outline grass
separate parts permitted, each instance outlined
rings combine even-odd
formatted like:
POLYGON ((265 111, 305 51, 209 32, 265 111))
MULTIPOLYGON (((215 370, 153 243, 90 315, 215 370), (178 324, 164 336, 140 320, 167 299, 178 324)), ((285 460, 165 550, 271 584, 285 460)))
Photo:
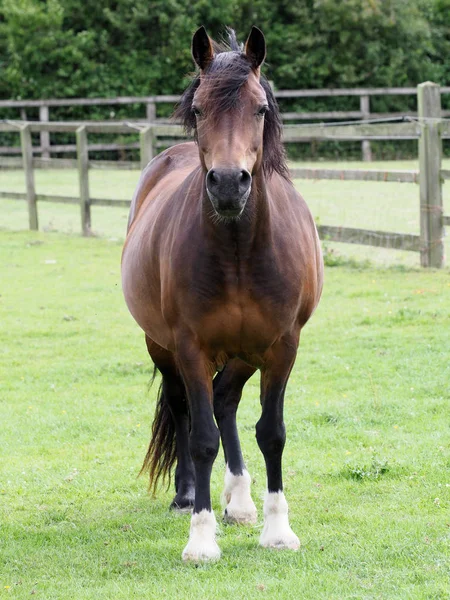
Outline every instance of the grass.
MULTIPOLYGON (((322 224, 418 234, 420 229, 419 216, 419 186, 413 184, 346 181, 327 181, 296 180, 295 185, 307 201, 316 220, 322 224)), ((95 197, 130 199, 139 176, 138 171, 104 171, 92 170, 89 175, 91 194, 95 197)), ((419 253, 386 250, 363 246, 330 243, 329 248, 347 258, 368 259, 382 265, 402 264, 408 266, 419 266, 419 253)), ((80 231, 79 207, 75 205, 70 206, 42 203, 39 207, 40 228, 44 231, 60 231, 72 233, 80 231)), ((35 176, 38 193, 78 195, 77 173, 73 170, 35 170, 35 176)), ((127 221, 127 209, 103 207, 92 207, 93 229, 98 235, 123 239, 127 221)), ((27 204, 0 198, 0 209, 2 216, 1 226, 6 229, 18 230, 28 228, 27 204)), ((295 163, 305 166, 330 168, 383 169, 413 170, 418 168, 416 160, 378 163, 348 162, 295 163)), ((24 191, 24 179, 22 171, 0 171, 0 190, 24 191)), ((444 185, 444 203, 446 214, 450 214, 450 208, 445 194, 446 190, 444 185)), ((450 257, 450 240, 446 240, 446 254, 450 257)), ((444 168, 450 168, 450 159, 443 160, 444 168)))
MULTIPOLYGON (((299 553, 279 552, 258 548, 265 477, 263 462, 254 438, 254 425, 259 416, 258 377, 248 383, 239 413, 239 426, 260 519, 255 527, 220 526, 219 542, 224 556, 218 564, 184 565, 180 556, 189 531, 189 517, 169 513, 171 491, 148 497, 145 479, 136 479, 148 442, 157 388, 147 391, 151 370, 142 335, 125 308, 120 289, 120 241, 72 236, 57 233, 1 232, 0 237, 1 284, 0 293, 0 409, 2 460, 0 464, 0 598, 91 599, 167 598, 215 600, 234 598, 333 599, 450 599, 448 584, 450 573, 450 437, 448 410, 450 395, 450 271, 328 267, 323 299, 310 324, 306 327, 286 397, 287 446, 284 457, 285 484, 293 528, 303 542, 299 553)), ((213 473, 212 496, 217 517, 225 464, 220 454, 213 473)))

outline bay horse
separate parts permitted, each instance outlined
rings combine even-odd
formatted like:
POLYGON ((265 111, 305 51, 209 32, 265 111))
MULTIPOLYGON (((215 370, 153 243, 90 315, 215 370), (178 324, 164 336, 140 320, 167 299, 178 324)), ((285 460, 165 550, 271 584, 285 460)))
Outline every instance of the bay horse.
POLYGON ((255 523, 256 509, 250 494, 250 477, 243 460, 236 423, 236 413, 245 383, 258 368, 261 372, 261 416, 256 425, 256 439, 266 463, 267 489, 264 501, 264 524, 259 543, 265 547, 298 549, 300 542, 290 526, 282 479, 282 455, 286 438, 283 411, 285 388, 296 357, 301 330, 317 306, 322 291, 323 261, 315 224, 307 206, 290 181, 281 140, 282 127, 279 111, 270 86, 260 71, 266 52, 265 37, 254 26, 244 46, 238 45, 234 32, 229 31, 229 47, 212 41, 202 26, 193 36, 192 54, 199 71, 181 99, 175 114, 194 135, 195 141, 176 145, 158 155, 145 167, 132 200, 127 236, 122 257, 122 278, 124 295, 131 314, 144 332, 149 354, 162 377, 150 444, 142 469, 149 472, 151 486, 169 474, 175 464, 175 496, 171 506, 179 510, 192 510, 189 540, 182 554, 184 560, 200 561, 220 558, 220 551, 215 539, 216 521, 211 507, 210 476, 221 438, 226 462, 224 494, 226 520, 239 523, 255 523))

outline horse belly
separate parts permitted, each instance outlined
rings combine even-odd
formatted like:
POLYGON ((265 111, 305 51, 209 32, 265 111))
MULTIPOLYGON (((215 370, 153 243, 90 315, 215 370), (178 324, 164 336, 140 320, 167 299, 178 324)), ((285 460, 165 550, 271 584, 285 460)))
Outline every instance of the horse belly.
POLYGON ((228 303, 221 307, 204 315, 198 325, 203 346, 208 349, 212 359, 219 362, 237 356, 242 358, 251 357, 250 362, 256 366, 263 362, 263 356, 278 338, 281 330, 286 330, 287 324, 282 324, 270 317, 270 311, 256 304, 248 303, 244 306, 234 303, 228 303))

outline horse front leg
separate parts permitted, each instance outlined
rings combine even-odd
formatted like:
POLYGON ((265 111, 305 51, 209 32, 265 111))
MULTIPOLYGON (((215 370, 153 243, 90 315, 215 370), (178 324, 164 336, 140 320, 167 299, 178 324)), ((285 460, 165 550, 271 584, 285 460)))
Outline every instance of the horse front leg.
POLYGON ((285 388, 295 359, 298 343, 298 337, 293 336, 287 339, 285 338, 272 347, 261 375, 261 393, 262 415, 256 426, 256 433, 257 441, 265 459, 267 475, 267 489, 264 501, 264 525, 260 540, 260 544, 265 547, 286 548, 297 550, 300 545, 300 541, 290 527, 288 516, 288 505, 283 491, 282 470, 282 455, 286 439, 286 435, 283 414, 285 388))
POLYGON ((191 427, 189 439, 189 448, 195 471, 195 496, 193 513, 191 519, 189 540, 182 554, 183 559, 187 561, 213 560, 220 558, 220 550, 215 540, 216 530, 216 519, 211 507, 210 484, 212 467, 219 448, 219 432, 214 422, 213 407, 212 368, 203 354, 192 346, 178 350, 177 362, 184 382, 189 404, 190 411, 191 427))

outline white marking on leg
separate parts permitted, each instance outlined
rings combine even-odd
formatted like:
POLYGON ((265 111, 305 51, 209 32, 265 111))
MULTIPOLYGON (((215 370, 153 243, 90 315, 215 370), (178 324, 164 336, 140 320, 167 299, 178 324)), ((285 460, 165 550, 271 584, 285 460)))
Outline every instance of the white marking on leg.
POLYGON ((204 509, 198 513, 193 513, 191 520, 189 540, 182 554, 183 561, 200 561, 215 560, 219 559, 221 553, 215 539, 216 529, 216 521, 214 512, 204 509))
POLYGON ((283 492, 266 492, 264 503, 264 526, 263 531, 260 537, 260 544, 265 547, 271 547, 280 549, 285 548, 296 550, 300 547, 300 542, 298 538, 294 533, 289 525, 288 512, 288 505, 283 492))
POLYGON ((242 475, 233 475, 230 470, 227 463, 224 482, 225 484, 222 499, 225 508, 224 517, 227 521, 244 524, 248 524, 255 523, 257 519, 257 511, 254 503, 251 497, 250 492, 251 478, 247 470, 244 469, 242 475))

